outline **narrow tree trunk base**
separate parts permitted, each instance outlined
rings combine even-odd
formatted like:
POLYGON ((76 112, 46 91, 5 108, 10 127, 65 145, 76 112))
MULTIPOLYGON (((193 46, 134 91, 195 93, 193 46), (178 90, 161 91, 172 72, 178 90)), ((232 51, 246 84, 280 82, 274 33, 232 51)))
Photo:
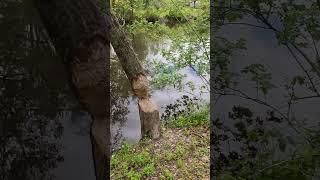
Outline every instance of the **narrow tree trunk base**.
POLYGON ((141 130, 142 136, 146 135, 152 137, 152 139, 156 139, 160 137, 160 117, 159 112, 155 103, 151 99, 151 93, 149 86, 149 82, 147 78, 146 73, 137 56, 126 33, 122 28, 119 23, 116 16, 113 13, 112 18, 112 32, 111 41, 112 45, 125 72, 131 84, 133 94, 139 98, 139 107, 141 126, 141 130))
POLYGON ((158 109, 155 103, 152 99, 148 98, 143 98, 145 99, 139 99, 138 106, 139 104, 139 110, 141 125, 141 135, 146 135, 152 138, 153 139, 159 139, 160 137, 160 118, 158 109))
POLYGON ((96 179, 99 180, 103 180, 108 179, 109 175, 110 177, 110 172, 108 168, 109 167, 110 157, 110 145, 108 139, 110 136, 105 130, 107 126, 110 126, 104 121, 102 120, 105 118, 98 118, 96 117, 91 127, 91 139, 93 147, 92 148, 94 159, 96 175, 96 179))
POLYGON ((92 134, 91 132, 92 152, 93 150, 94 164, 96 176, 96 180, 102 180, 106 179, 108 173, 106 173, 105 167, 108 167, 107 157, 101 151, 101 146, 100 148, 96 141, 96 140, 92 134))

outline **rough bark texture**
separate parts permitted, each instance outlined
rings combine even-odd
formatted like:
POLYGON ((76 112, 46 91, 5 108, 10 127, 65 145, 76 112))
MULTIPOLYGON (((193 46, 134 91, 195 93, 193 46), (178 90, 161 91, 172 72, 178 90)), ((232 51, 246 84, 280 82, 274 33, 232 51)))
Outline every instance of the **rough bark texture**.
POLYGON ((149 83, 145 71, 139 61, 128 38, 126 33, 122 30, 120 25, 116 18, 113 14, 111 20, 112 27, 111 32, 112 32, 111 43, 126 74, 131 84, 132 90, 135 96, 139 97, 139 103, 138 101, 141 126, 141 135, 143 136, 145 135, 150 136, 154 139, 160 138, 160 118, 158 109, 155 102, 151 98, 149 83))
POLYGON ((35 0, 35 5, 39 12, 40 16, 55 47, 58 53, 64 61, 70 74, 70 84, 75 93, 80 101, 92 115, 93 121, 91 129, 91 136, 95 166, 97 180, 107 179, 110 175, 109 169, 110 155, 110 92, 109 60, 110 46, 110 19, 101 15, 95 0, 35 0))
POLYGON ((128 38, 126 33, 124 32, 117 19, 113 14, 111 19, 112 23, 112 27, 111 31, 112 31, 111 43, 124 70, 130 82, 135 79, 137 78, 137 76, 141 74, 144 75, 146 74, 142 66, 139 62, 139 60, 136 55, 129 39, 128 38))
POLYGON ((148 99, 139 99, 138 106, 139 104, 139 110, 141 125, 141 134, 147 134, 156 139, 160 137, 160 125, 159 121, 160 117, 159 118, 159 113, 158 109, 156 105, 152 100, 148 99))

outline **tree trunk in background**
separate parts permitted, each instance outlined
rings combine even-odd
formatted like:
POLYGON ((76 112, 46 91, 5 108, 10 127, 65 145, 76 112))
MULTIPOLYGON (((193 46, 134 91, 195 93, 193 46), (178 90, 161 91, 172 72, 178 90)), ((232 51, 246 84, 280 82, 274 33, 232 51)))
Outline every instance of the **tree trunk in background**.
POLYGON ((111 19, 112 23, 111 33, 112 31, 111 43, 124 70, 131 84, 132 89, 135 96, 139 98, 138 102, 140 118, 141 126, 141 134, 142 136, 146 135, 150 136, 154 139, 158 139, 160 136, 160 118, 158 108, 155 102, 151 98, 149 83, 145 71, 139 61, 128 38, 126 33, 122 30, 116 17, 113 14, 111 19))
POLYGON ((91 135, 92 149, 94 157, 96 176, 97 180, 109 179, 110 174, 109 170, 110 154, 110 81, 109 68, 110 64, 109 60, 110 54, 110 19, 103 17, 97 6, 97 2, 93 0, 35 0, 35 4, 46 29, 58 53, 65 63, 70 75, 70 85, 77 96, 81 104, 90 112, 93 119, 91 130, 91 135))

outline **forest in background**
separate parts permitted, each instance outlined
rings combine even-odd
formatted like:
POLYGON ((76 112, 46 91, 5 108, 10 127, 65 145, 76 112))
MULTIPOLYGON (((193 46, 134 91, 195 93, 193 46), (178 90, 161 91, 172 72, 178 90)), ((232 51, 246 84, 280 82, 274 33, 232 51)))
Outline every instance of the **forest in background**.
MULTIPOLYGON (((298 1, 242 1, 222 1, 212 6, 210 54, 211 58, 210 90, 212 94, 211 119, 212 124, 211 143, 211 169, 214 177, 225 179, 319 179, 319 124, 316 117, 304 116, 318 112, 316 108, 319 103, 319 1, 309 1, 305 4, 298 1), (241 36, 243 26, 259 29, 258 35, 269 34, 256 44, 251 43, 246 33, 241 36), (279 52, 273 49, 267 53, 256 48, 267 42, 272 42, 288 55, 268 56, 279 52), (240 69, 234 68, 242 55, 254 54, 261 53, 255 61, 241 64, 240 69), (226 97, 238 97, 246 101, 231 99, 224 101, 226 97), (221 101, 231 104, 231 107, 220 105, 221 101), (277 64, 266 64, 275 60, 277 64), (290 71, 293 64, 296 71, 290 71), (228 29, 232 32, 227 34, 228 29)), ((1 25, 1 92, 1 148, 1 159, 5 159, 1 165, 1 174, 3 179, 19 178, 40 179, 51 179, 55 176, 49 171, 62 161, 61 152, 62 147, 59 142, 63 129, 59 121, 63 115, 62 110, 78 108, 77 102, 70 94, 67 80, 56 75, 63 74, 64 64, 55 64, 58 58, 52 44, 47 36, 32 4, 19 1, 3 1, 1 5, 0 21, 1 25)), ((181 6, 173 5, 169 1, 162 7, 151 1, 112 1, 112 6, 118 17, 120 23, 132 38, 142 30, 154 41, 161 41, 161 37, 169 37, 172 41, 172 47, 162 52, 169 62, 156 62, 151 67, 152 85, 153 89, 165 89, 171 86, 189 94, 196 90, 193 82, 185 83, 182 68, 190 68, 202 76, 204 82, 208 81, 209 69, 208 65, 209 33, 209 2, 202 3, 181 1, 181 6)), ((204 123, 209 111, 205 108, 193 118, 182 111, 168 110, 168 127, 178 127, 198 125, 204 123)), ((120 160, 128 154, 136 154, 139 158, 129 158, 135 163, 148 162, 149 166, 128 171, 123 171, 134 178, 151 175, 155 172, 150 155, 142 150, 135 152, 125 144, 123 150, 119 155, 120 160)), ((178 148, 177 154, 166 154, 164 157, 175 162, 177 167, 183 167, 179 153, 185 152, 178 148)), ((172 177, 172 172, 163 169, 163 176, 172 177)), ((208 92, 208 83, 201 88, 203 93, 208 92)), ((190 149, 194 148, 195 142, 191 140, 190 149)), ((250 58, 241 58, 241 63, 250 58)), ((257 40, 262 37, 254 36, 257 40)))
MULTIPOLYGON (((124 143, 121 148, 115 151, 111 159, 111 179, 127 178, 132 179, 151 179, 157 177, 161 179, 209 179, 209 111, 208 107, 209 97, 209 1, 175 1, 168 0, 163 1, 111 1, 112 11, 126 32, 136 51, 138 59, 147 71, 150 79, 151 90, 154 94, 153 98, 158 92, 171 93, 175 100, 167 101, 160 107, 161 115, 161 138, 155 141, 142 137, 138 144, 124 143), (197 76, 201 83, 195 82, 188 76, 197 76), (156 56, 149 58, 150 52, 156 56), (139 49, 148 49, 143 52, 139 49), (136 40, 139 44, 135 45, 136 40)), ((124 86, 117 86, 115 81, 112 91, 121 91, 117 88, 126 90, 124 86)), ((115 62, 110 65, 118 68, 117 56, 110 58, 115 62)))

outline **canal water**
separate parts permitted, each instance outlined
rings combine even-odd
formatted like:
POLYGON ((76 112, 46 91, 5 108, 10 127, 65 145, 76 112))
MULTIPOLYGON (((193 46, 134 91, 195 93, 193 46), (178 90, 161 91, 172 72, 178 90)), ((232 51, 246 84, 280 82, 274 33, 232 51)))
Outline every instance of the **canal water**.
MULTIPOLYGON (((90 138, 89 134, 91 118, 80 106, 68 86, 66 70, 59 57, 55 54, 51 44, 46 42, 47 36, 36 11, 26 11, 23 6, 32 4, 13 1, 8 1, 1 4, 0 21, 1 29, 0 42, 0 105, 1 109, 0 118, 0 158, 1 162, 0 179, 31 179, 52 179, 63 180, 67 179, 88 180, 95 180, 90 138)), ((131 89, 129 83, 118 62, 113 59, 111 68, 112 106, 112 137, 113 147, 116 148, 123 139, 135 143, 140 139, 140 124, 136 97, 132 96, 131 89)), ((150 62, 157 60, 162 61, 167 61, 161 54, 161 49, 168 47, 168 40, 161 42, 150 41, 142 35, 137 35, 133 41, 134 48, 142 64, 153 74, 150 62)), ((170 88, 159 90, 153 89, 153 98, 159 107, 160 113, 164 112, 164 107, 187 93, 170 88)), ((202 81, 193 70, 184 68, 183 72, 187 74, 185 81, 191 80, 198 87, 202 85, 202 81)), ((205 93, 202 98, 209 102, 209 94, 205 93)), ((196 91, 195 95, 200 96, 200 92, 196 91)))
MULTIPOLYGON (((60 143, 61 143, 63 147, 60 152, 64 159, 63 161, 58 163, 56 168, 53 172, 57 179, 87 179, 85 180, 94 179, 94 174, 90 140, 89 138, 90 122, 90 117, 84 112, 76 108, 76 110, 68 111, 64 111, 58 114, 63 127, 63 131, 60 143)), ((119 63, 116 59, 114 52, 111 61, 111 117, 112 121, 111 128, 111 140, 113 149, 117 149, 123 140, 124 140, 130 143, 137 143, 140 138, 140 124, 138 106, 136 97, 132 96, 130 84, 119 63)), ((161 54, 161 48, 168 48, 168 40, 161 42, 152 42, 142 35, 134 38, 133 43, 134 48, 141 62, 145 68, 150 70, 150 63, 155 60, 166 61, 166 60, 161 54)), ((184 95, 190 95, 184 92, 180 92, 169 86, 168 88, 160 90, 152 89, 152 98, 157 104, 161 113, 163 113, 166 105, 168 105, 184 95)), ((188 74, 184 81, 190 81, 194 82, 196 87, 200 87, 203 83, 199 76, 191 69, 185 69, 181 72, 188 74)), ((195 90, 194 94, 205 101, 209 103, 209 93, 207 93, 200 95, 200 91, 195 90)), ((149 72, 151 75, 155 72, 149 72)))
MULTIPOLYGON (((241 51, 236 51, 230 58, 230 70, 234 73, 239 73, 245 67, 251 64, 263 64, 271 75, 271 81, 276 87, 270 90, 265 97, 261 92, 257 94, 256 85, 248 76, 241 75, 237 77, 238 84, 233 88, 240 90, 253 98, 257 98, 262 100, 273 106, 277 110, 285 114, 288 113, 287 95, 288 91, 284 87, 285 83, 289 83, 289 79, 297 75, 304 75, 303 70, 299 67, 286 47, 278 44, 276 37, 272 31, 267 29, 253 27, 242 25, 225 25, 215 33, 215 36, 223 37, 230 41, 234 42, 241 38, 245 40, 246 49, 241 51)), ((254 117, 259 116, 263 119, 267 119, 267 112, 273 110, 262 104, 256 103, 251 100, 233 96, 223 96, 215 104, 211 103, 211 121, 218 119, 226 126, 234 129, 235 120, 231 119, 229 114, 234 106, 239 106, 248 107, 253 113, 254 117)), ((292 104, 290 112, 291 120, 295 119, 300 121, 305 121, 304 125, 314 128, 319 127, 319 123, 318 118, 320 115, 319 107, 320 103, 320 98, 309 98, 292 104)), ((285 121, 282 123, 265 122, 263 128, 277 130, 285 136, 293 139, 298 138, 296 133, 285 121)), ((235 142, 226 142, 221 146, 224 153, 235 151, 239 151, 242 144, 235 142)), ((245 17, 238 22, 256 25, 260 25, 254 18, 245 17)), ((312 47, 302 49, 314 60, 316 54, 312 47)), ((297 88, 297 92, 301 94, 308 95, 306 88, 297 88)), ((278 25, 275 17, 274 24, 278 29, 278 25)), ((319 49, 320 43, 314 45, 319 49)), ((218 132, 216 128, 213 128, 212 131, 218 132)), ((290 150, 297 150, 295 146, 290 150)), ((319 84, 317 81, 316 85, 319 89, 319 84)), ((284 154, 279 152, 279 156, 284 154)), ((303 58, 298 56, 300 60, 303 58)), ((211 73, 213 78, 213 70, 211 73)), ((217 154, 218 152, 211 151, 217 154)))
MULTIPOLYGON (((114 123, 111 125, 112 135, 112 140, 114 143, 114 149, 118 146, 117 142, 125 140, 130 143, 136 143, 141 138, 140 127, 140 123, 138 107, 137 103, 138 99, 132 96, 130 84, 124 73, 119 73, 121 67, 115 56, 114 51, 112 54, 112 61, 111 68, 113 73, 118 75, 111 76, 112 110, 112 118, 114 123), (119 136, 123 138, 119 141, 119 136)), ((157 61, 165 62, 168 61, 162 54, 162 50, 170 47, 170 40, 166 39, 159 42, 150 41, 147 37, 142 34, 139 34, 133 40, 133 46, 141 63, 151 76, 155 73, 151 67, 152 62, 157 61)), ((160 114, 164 112, 166 106, 185 95, 191 96, 187 92, 179 91, 172 87, 169 87, 164 89, 152 89, 152 99, 155 101, 159 108, 160 114)), ((190 81, 194 83, 196 88, 204 85, 204 83, 200 77, 190 68, 185 68, 180 72, 187 75, 184 80, 184 82, 190 81)), ((201 94, 199 89, 196 89, 193 93, 194 95, 205 102, 209 102, 209 93, 203 93, 201 94)))

